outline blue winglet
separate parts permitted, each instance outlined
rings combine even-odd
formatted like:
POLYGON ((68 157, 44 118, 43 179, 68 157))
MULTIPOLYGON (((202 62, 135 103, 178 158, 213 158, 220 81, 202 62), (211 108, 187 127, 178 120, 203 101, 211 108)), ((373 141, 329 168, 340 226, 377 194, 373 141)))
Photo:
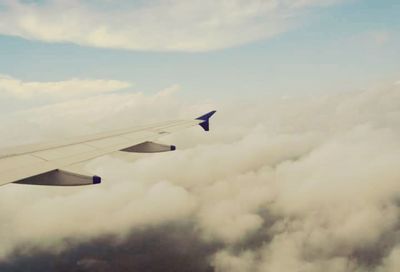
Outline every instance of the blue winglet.
POLYGON ((204 115, 197 118, 196 119, 196 120, 200 120, 205 121, 199 124, 205 131, 209 131, 209 119, 216 113, 215 109, 214 111, 212 111, 204 115))

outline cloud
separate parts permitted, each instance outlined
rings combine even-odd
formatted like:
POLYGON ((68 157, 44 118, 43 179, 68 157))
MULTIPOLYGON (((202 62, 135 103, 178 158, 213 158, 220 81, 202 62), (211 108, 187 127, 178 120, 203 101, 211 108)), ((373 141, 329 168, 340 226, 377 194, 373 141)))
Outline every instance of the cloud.
POLYGON ((108 48, 116 48, 134 50, 173 51, 206 51, 235 46, 269 38, 290 29, 305 9, 337 2, 336 0, 283 0, 275 1, 251 0, 215 1, 211 0, 201 1, 160 0, 148 2, 142 1, 121 1, 117 4, 109 1, 71 1, 60 0, 56 1, 25 2, 19 1, 6 1, 0 11, 0 33, 24 38, 49 42, 69 42, 81 45, 108 48))
POLYGON ((212 271, 212 268, 208 261, 209 255, 213 252, 214 248, 203 244, 190 226, 169 224, 156 228, 149 228, 142 230, 138 230, 133 233, 123 241, 118 243, 110 237, 104 237, 97 239, 86 245, 70 249, 65 252, 61 255, 54 254, 50 252, 41 252, 32 256, 16 256, 13 262, 0 264, 2 272, 9 272, 19 270, 28 270, 32 272, 39 272, 45 270, 45 267, 51 267, 52 270, 59 271, 89 271, 94 272, 117 271, 143 271, 162 272, 183 271, 181 270, 196 272, 212 271), (120 254, 122 248, 125 249, 126 254, 120 254), (55 259, 59 260, 57 264, 51 261, 55 259))
POLYGON ((54 98, 60 100, 94 95, 123 89, 131 86, 132 85, 128 82, 113 80, 100 80, 78 79, 72 79, 63 81, 43 82, 32 82, 24 81, 5 75, 0 75, 0 94, 6 95, 20 99, 47 98, 45 99, 54 98))
MULTIPOLYGON (((327 96, 270 100, 237 105, 222 104, 213 106, 219 110, 212 123, 212 131, 207 135, 199 128, 163 138, 159 141, 178 145, 178 151, 172 153, 139 155, 125 154, 102 157, 85 165, 87 170, 102 176, 105 182, 99 186, 76 188, 53 188, 11 185, 3 186, 0 191, 0 229, 2 268, 12 265, 14 270, 24 264, 34 263, 38 271, 43 270, 45 264, 63 266, 50 261, 54 259, 63 260, 66 268, 90 270, 94 266, 102 266, 97 271, 109 271, 114 259, 123 260, 128 248, 147 257, 157 257, 154 270, 165 268, 158 252, 173 264, 197 254, 202 263, 196 271, 210 271, 210 266, 217 272, 234 271, 316 271, 361 271, 390 272, 399 270, 399 183, 400 89, 396 86, 380 90, 327 96), (156 250, 145 251, 161 239, 168 242, 156 250), (99 248, 106 248, 111 251, 113 258, 107 258, 99 248), (169 256, 162 248, 168 248, 175 253, 169 256), (138 241, 144 232, 146 239, 138 241), (185 239, 192 245, 186 246, 185 239)), ((146 121, 168 116, 173 117, 195 116, 208 108, 209 104, 190 105, 180 100, 169 90, 160 95, 126 94, 111 94, 79 101, 69 101, 13 115, 13 123, 4 124, 9 132, 17 129, 25 135, 34 134, 38 127, 30 124, 43 124, 41 135, 49 135, 59 120, 46 116, 58 116, 70 121, 64 123, 63 134, 78 130, 83 131, 76 123, 79 118, 113 127, 115 121, 127 122, 146 121), (88 109, 83 106, 89 101, 95 107, 88 109), (98 117, 102 110, 107 118, 98 117), (23 128, 17 119, 25 120, 23 128), (139 107, 143 103, 148 110, 139 107)), ((131 268, 144 263, 136 258, 127 267, 131 268)), ((3 143, 9 141, 5 135, 1 135, 3 143)))
MULTIPOLYGON (((195 116, 199 113, 208 110, 209 106, 187 106, 173 97, 180 89, 180 85, 172 85, 152 95, 146 95, 141 92, 113 92, 78 94, 69 98, 61 94, 52 100, 49 96, 38 96, 31 107, 24 109, 11 111, 0 116, 0 122, 8 128, 8 133, 2 135, 2 147, 7 146, 46 140, 54 140, 58 138, 72 137, 84 134, 113 129, 118 129, 137 124, 154 123, 167 119, 165 111, 169 112, 172 116, 195 116), (21 126, 28 129, 29 135, 21 134, 21 126)), ((6 97, 3 102, 7 104, 10 99, 6 97)))

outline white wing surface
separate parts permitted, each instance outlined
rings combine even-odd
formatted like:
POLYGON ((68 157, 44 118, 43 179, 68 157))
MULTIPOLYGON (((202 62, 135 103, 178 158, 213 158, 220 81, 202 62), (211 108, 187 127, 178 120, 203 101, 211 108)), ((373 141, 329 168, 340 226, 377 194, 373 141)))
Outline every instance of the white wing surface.
POLYGON ((205 131, 209 131, 209 119, 216 111, 212 111, 194 120, 182 120, 165 122, 151 125, 87 136, 69 141, 52 144, 44 144, 14 148, 6 151, 0 154, 0 185, 12 183, 42 185, 65 186, 70 186, 96 184, 101 182, 101 178, 97 176, 89 176, 82 174, 69 171, 70 167, 76 164, 118 151, 147 153, 162 152, 175 150, 175 146, 170 146, 154 143, 153 141, 164 135, 179 131, 193 126, 200 125, 205 131))

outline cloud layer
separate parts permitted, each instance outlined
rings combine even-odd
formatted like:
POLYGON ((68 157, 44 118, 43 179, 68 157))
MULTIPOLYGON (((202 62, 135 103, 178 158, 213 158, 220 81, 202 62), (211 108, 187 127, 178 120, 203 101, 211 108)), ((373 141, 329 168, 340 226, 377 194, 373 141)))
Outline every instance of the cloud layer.
MULTIPOLYGON (((184 256, 200 255, 203 263, 197 271, 255 271, 327 271, 331 272, 354 271, 394 272, 400 269, 399 214, 400 108, 400 86, 393 86, 388 89, 339 95, 290 99, 279 99, 262 103, 211 105, 219 110, 210 134, 205 135, 200 128, 164 138, 163 142, 177 144, 180 151, 166 154, 109 156, 97 159, 84 166, 89 170, 102 176, 105 180, 104 185, 81 188, 52 188, 11 185, 0 188, 1 241, 0 256, 15 268, 23 256, 35 261, 35 252, 56 255, 61 259, 79 255, 81 265, 98 265, 105 268, 91 271, 107 271, 112 263, 94 245, 99 245, 98 239, 105 239, 104 246, 122 260, 127 247, 134 252, 144 252, 157 239, 167 240, 166 248, 185 248, 169 262, 178 262, 184 256), (141 230, 149 238, 141 242, 142 248, 137 249, 137 242, 141 230), (198 251, 192 251, 183 241, 186 237, 198 251), (92 248, 90 254, 82 248, 92 248), (180 239, 176 240, 176 233, 181 233, 180 239)), ((47 116, 58 116, 70 121, 64 123, 64 133, 79 128, 76 124, 79 117, 96 123, 103 114, 110 116, 101 121, 112 128, 114 120, 128 123, 139 115, 142 122, 169 116, 193 116, 212 107, 206 104, 188 105, 175 97, 170 90, 151 96, 132 94, 115 94, 62 103, 14 115, 13 123, 7 125, 10 131, 21 129, 17 118, 24 119, 26 135, 30 135, 30 124, 42 123, 42 135, 52 135, 52 129, 61 121, 47 116), (82 106, 89 101, 98 107, 88 109, 82 106), (136 106, 146 104, 147 111, 136 106), (65 112, 67 103, 70 110, 65 112)), ((68 268, 79 264, 68 262, 68 268)), ((153 252, 163 252, 161 247, 153 252)))
POLYGON ((99 80, 77 79, 71 79, 63 81, 45 82, 32 82, 24 81, 5 75, 0 74, 0 95, 6 95, 20 99, 45 98, 55 98, 58 100, 64 100, 67 98, 73 98, 89 96, 96 94, 115 91, 132 86, 130 83, 116 80, 99 80))
POLYGON ((141 1, 119 1, 118 4, 108 1, 68 1, 64 0, 50 1, 19 1, 5 0, 0 7, 0 34, 10 35, 49 42, 70 42, 81 45, 109 48, 118 48, 134 50, 179 51, 205 51, 225 48, 268 38, 289 29, 298 21, 298 17, 308 8, 335 3, 338 0, 238 0, 226 1, 222 0, 190 1, 173 0, 141 1))

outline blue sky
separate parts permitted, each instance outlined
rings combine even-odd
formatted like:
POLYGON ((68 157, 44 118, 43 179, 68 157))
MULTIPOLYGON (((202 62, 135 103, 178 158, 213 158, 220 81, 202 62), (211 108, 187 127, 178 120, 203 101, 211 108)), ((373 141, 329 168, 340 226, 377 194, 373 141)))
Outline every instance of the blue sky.
MULTIPOLYGON (((269 37, 227 45, 222 48, 208 48, 199 52, 189 50, 137 49, 104 48, 67 41, 48 41, 37 36, 15 37, 13 33, 3 33, 0 37, 0 73, 24 81, 61 81, 73 78, 92 79, 111 79, 131 82, 133 86, 128 90, 153 93, 174 84, 180 84, 183 96, 194 98, 216 99, 235 98, 256 98, 266 95, 286 96, 359 90, 376 86, 392 84, 400 79, 400 15, 400 3, 394 0, 378 1, 368 0, 342 1, 330 5, 305 7, 287 29, 269 37)), ((246 31, 245 27, 234 34, 239 36, 246 31)))

